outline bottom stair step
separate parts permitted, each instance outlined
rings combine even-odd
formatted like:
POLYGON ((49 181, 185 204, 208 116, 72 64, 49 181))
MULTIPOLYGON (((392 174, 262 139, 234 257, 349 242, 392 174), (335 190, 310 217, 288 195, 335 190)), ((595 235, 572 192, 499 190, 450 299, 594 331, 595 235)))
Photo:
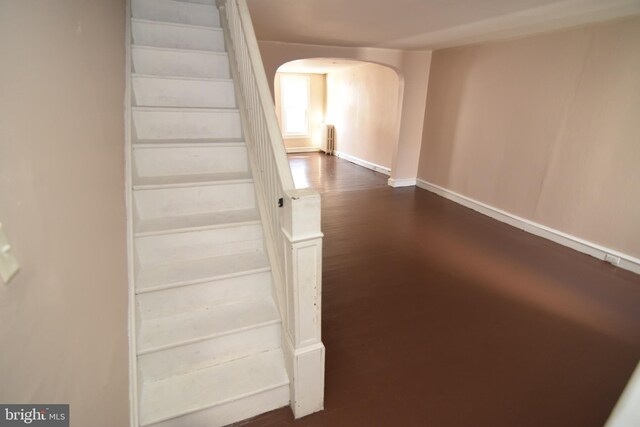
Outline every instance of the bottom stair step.
POLYGON ((289 403, 289 382, 284 364, 284 357, 281 349, 275 349, 207 368, 153 382, 144 382, 142 389, 140 420, 140 426, 222 426, 274 409, 285 406, 289 403))

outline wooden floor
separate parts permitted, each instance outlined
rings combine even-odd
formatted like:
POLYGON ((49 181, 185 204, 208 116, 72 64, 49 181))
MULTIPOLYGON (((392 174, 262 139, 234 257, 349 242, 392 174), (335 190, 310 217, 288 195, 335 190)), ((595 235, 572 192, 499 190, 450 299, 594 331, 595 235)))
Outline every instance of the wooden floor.
POLYGON ((246 426, 373 426, 602 427, 640 357, 640 277, 579 253, 498 222, 419 188, 388 188, 386 177, 337 158, 313 154, 289 156, 297 186, 312 186, 322 193, 324 242, 323 291, 323 341, 326 347, 325 411, 294 421, 289 407, 240 423, 246 426))

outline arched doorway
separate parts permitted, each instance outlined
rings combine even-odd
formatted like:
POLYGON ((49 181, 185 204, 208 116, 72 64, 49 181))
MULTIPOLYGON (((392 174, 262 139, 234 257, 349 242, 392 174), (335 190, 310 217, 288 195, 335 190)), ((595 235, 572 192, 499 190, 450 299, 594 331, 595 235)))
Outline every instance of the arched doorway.
POLYGON ((395 69, 375 63, 341 58, 312 58, 287 62, 279 67, 274 78, 274 96, 276 111, 286 147, 289 152, 299 152, 318 151, 326 137, 326 125, 335 126, 335 152, 338 156, 364 167, 389 175, 398 141, 403 86, 401 77, 395 69))

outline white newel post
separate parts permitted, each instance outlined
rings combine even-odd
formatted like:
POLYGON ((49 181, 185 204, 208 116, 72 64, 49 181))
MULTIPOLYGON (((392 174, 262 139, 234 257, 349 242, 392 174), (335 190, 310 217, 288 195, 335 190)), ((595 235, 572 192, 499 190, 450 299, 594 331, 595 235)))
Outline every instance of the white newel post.
POLYGON ((283 208, 282 229, 284 236, 286 288, 286 313, 284 347, 291 388, 291 406, 296 418, 323 410, 325 349, 321 339, 321 311, 322 235, 320 224, 320 195, 313 190, 303 189, 288 191, 283 208))

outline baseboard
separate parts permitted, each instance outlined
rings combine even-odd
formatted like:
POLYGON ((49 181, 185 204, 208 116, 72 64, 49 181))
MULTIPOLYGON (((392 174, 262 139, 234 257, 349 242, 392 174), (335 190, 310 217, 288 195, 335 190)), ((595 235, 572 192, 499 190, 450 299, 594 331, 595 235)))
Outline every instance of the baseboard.
POLYGON ((291 148, 286 148, 286 152, 289 154, 294 153, 302 153, 317 152, 321 151, 319 147, 289 147, 291 148))
POLYGON ((544 238, 607 262, 640 275, 640 259, 568 234, 517 216, 510 213, 475 200, 439 186, 417 178, 417 187, 429 191, 502 222, 530 233, 544 238))
POLYGON ((391 171, 390 169, 367 161, 347 154, 343 152, 338 151, 334 151, 334 154, 338 157, 363 167, 373 170, 377 172, 382 173, 388 176, 390 175, 391 171))
POLYGON ((388 185, 395 188, 400 187, 415 186, 417 183, 416 179, 399 179, 389 178, 388 181, 388 185))

